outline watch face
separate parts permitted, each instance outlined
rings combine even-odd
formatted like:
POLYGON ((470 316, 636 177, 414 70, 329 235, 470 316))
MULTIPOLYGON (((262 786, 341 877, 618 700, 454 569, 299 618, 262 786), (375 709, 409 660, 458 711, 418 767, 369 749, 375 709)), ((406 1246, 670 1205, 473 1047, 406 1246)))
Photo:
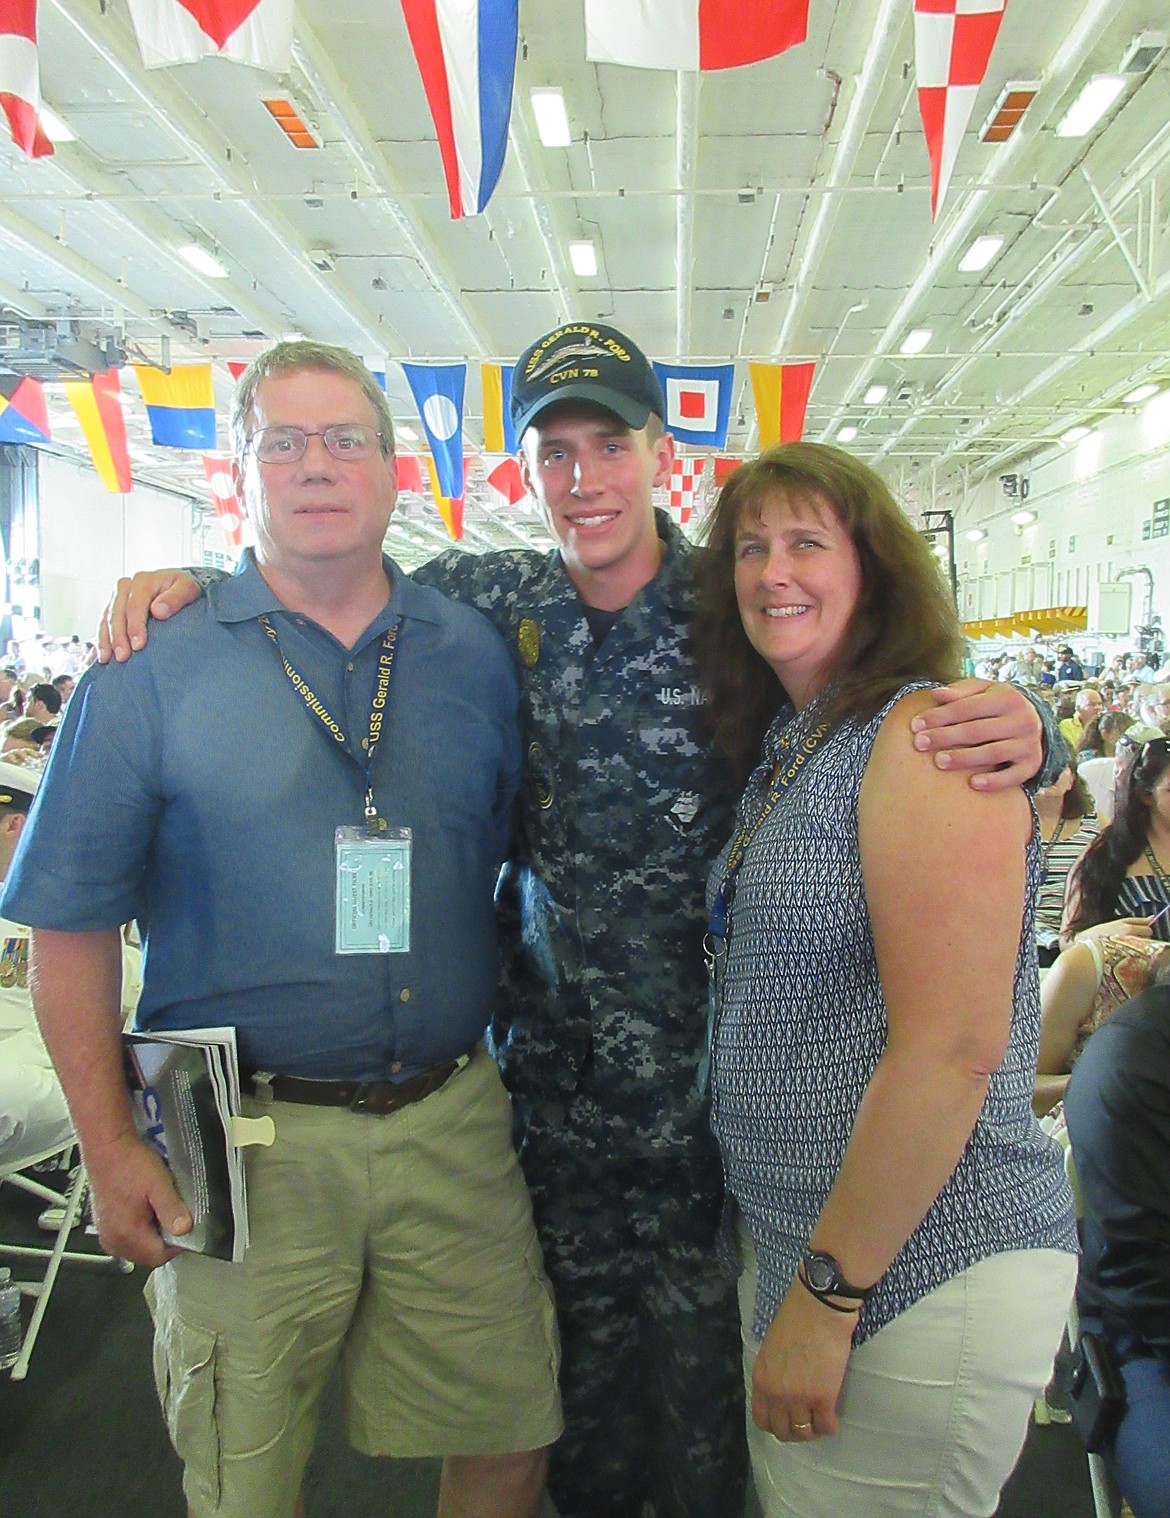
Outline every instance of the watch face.
POLYGON ((834 1284, 837 1274, 834 1263, 823 1255, 811 1253, 805 1257, 805 1272, 809 1283, 814 1290, 822 1292, 829 1291, 834 1284))

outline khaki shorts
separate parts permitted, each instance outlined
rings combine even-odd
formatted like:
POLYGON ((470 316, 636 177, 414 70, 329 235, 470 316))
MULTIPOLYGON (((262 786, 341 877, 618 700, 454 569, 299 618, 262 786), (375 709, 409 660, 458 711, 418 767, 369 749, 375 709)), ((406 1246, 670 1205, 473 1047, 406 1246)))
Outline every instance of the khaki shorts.
POLYGON ((146 1290, 156 1326, 155 1375, 172 1439, 185 1465, 184 1488, 193 1513, 281 1518, 291 1512, 315 1435, 321 1394, 338 1362, 349 1439, 365 1454, 402 1456, 491 1455, 542 1448, 558 1438, 562 1425, 556 1382, 559 1356, 552 1292, 544 1273, 526 1189, 512 1148, 510 1106, 494 1064, 481 1046, 468 1065, 430 1097, 387 1117, 356 1114, 343 1109, 247 1101, 248 1112, 269 1111, 277 1124, 275 1145, 246 1152, 251 1244, 240 1265, 184 1253, 153 1274, 146 1290))

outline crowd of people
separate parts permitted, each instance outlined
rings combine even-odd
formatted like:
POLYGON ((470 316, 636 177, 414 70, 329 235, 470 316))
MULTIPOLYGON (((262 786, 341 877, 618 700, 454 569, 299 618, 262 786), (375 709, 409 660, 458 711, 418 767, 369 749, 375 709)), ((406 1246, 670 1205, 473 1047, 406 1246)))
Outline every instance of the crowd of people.
POLYGON ((1036 1121, 1042 1051, 1071 1067, 1086 1040, 1046 1034, 1035 947, 1170 938, 1149 894, 1170 866, 1170 774, 1151 692, 1119 739, 1115 695, 1062 653, 1050 693, 1075 695, 1066 718, 1036 681, 964 680, 961 630, 932 556, 873 471, 832 446, 785 444, 733 474, 695 551, 652 501, 675 459, 655 370, 625 333, 579 324, 545 333, 517 361, 510 397, 524 480, 558 544, 553 552, 447 553, 408 578, 381 551, 396 492, 392 421, 380 386, 352 354, 308 342, 283 343, 256 358, 235 389, 232 446, 256 540, 233 577, 162 571, 125 586, 63 724, 3 888, 4 915, 31 926, 38 1015, 84 1149, 104 1246, 149 1267, 160 1391, 192 1513, 291 1518, 329 1374, 340 1363, 347 1434, 366 1453, 442 1456, 442 1518, 535 1516, 545 1485, 566 1518, 742 1518, 749 1464, 767 1518, 987 1517, 1022 1447, 1032 1400, 1048 1380, 1074 1286, 1077 1226, 1059 1145, 1036 1121), (134 1133, 121 1067, 117 963, 122 923, 146 927, 142 1028, 236 1027, 249 1113, 273 1116, 277 1142, 247 1155, 252 1243, 238 1266, 170 1248, 191 1222, 162 1162, 134 1133), (1116 822, 1101 830, 1077 765, 1115 744, 1116 822))

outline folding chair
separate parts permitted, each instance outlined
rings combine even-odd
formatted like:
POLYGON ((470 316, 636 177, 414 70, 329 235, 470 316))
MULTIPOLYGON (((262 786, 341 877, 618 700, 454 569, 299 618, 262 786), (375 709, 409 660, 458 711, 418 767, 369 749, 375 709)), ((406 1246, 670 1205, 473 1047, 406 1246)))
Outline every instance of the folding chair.
POLYGON ((133 1268, 129 1262, 101 1253, 70 1251, 67 1247, 70 1233, 79 1221, 87 1185, 85 1166, 78 1160, 66 1192, 55 1191, 30 1173, 37 1166, 58 1156, 63 1169, 76 1146, 71 1141, 13 1163, 0 1164, 0 1189, 7 1182, 63 1211, 51 1247, 16 1245, 0 1239, 0 1256, 46 1263, 38 1279, 16 1281, 22 1293, 36 1300, 34 1310, 23 1339, 19 1357, 8 1373, 13 1381, 23 1380, 27 1375, 31 1357, 60 1268, 63 1263, 127 1273, 133 1268))

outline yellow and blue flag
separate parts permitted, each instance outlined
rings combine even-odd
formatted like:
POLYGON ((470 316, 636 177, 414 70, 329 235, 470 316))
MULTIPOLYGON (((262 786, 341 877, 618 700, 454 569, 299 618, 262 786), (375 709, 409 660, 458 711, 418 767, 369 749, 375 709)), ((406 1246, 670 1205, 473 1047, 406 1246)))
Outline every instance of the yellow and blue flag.
POLYGON ((484 421, 484 444, 486 453, 513 454, 517 452, 518 445, 511 419, 512 368, 492 363, 481 363, 484 421))
POLYGON ((211 364, 174 366, 169 373, 153 367, 134 365, 135 371, 150 420, 153 442, 158 446, 214 452, 216 444, 216 418, 211 364))

